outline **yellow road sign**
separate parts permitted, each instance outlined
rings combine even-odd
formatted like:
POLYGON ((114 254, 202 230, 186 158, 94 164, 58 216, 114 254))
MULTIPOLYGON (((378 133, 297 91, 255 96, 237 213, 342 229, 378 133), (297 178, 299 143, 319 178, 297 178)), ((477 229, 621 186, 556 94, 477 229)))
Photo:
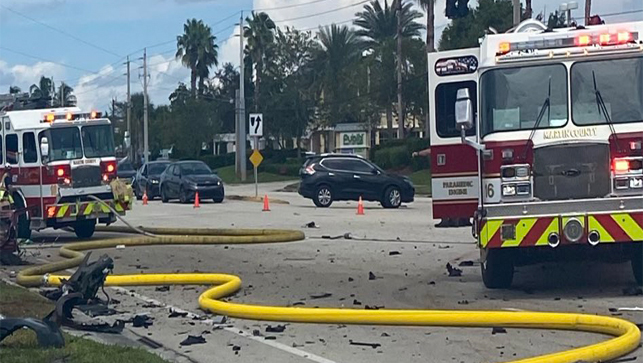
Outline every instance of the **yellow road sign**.
POLYGON ((254 166, 257 167, 260 165, 263 160, 263 156, 261 154, 258 150, 254 150, 254 151, 250 157, 249 159, 254 166))

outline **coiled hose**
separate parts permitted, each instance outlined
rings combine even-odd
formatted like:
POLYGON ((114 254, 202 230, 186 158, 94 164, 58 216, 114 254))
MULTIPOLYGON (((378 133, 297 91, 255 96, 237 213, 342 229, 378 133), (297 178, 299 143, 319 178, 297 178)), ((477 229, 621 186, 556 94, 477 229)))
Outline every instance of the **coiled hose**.
MULTIPOLYGON (((241 279, 234 275, 211 273, 170 273, 162 274, 111 275, 105 281, 106 286, 196 285, 215 285, 200 295, 198 301, 201 308, 217 314, 243 319, 306 323, 417 326, 466 327, 492 327, 497 326, 519 328, 569 330, 607 334, 615 337, 596 344, 560 352, 519 360, 512 363, 558 363, 584 361, 593 362, 602 362, 622 356, 636 349, 640 343, 641 333, 636 325, 626 320, 610 317, 571 313, 435 310, 367 310, 327 308, 277 307, 233 303, 221 300, 241 289, 241 279)), ((301 231, 260 229, 192 229, 170 228, 141 228, 148 233, 153 233, 155 237, 148 236, 101 239, 67 244, 59 249, 60 255, 68 259, 25 269, 18 274, 17 281, 21 286, 32 287, 47 285, 58 287, 67 276, 49 274, 54 272, 78 266, 85 256, 81 251, 119 246, 189 245, 234 244, 251 244, 299 241, 305 239, 301 231)), ((110 227, 102 230, 113 232, 131 232, 127 227, 110 227)))

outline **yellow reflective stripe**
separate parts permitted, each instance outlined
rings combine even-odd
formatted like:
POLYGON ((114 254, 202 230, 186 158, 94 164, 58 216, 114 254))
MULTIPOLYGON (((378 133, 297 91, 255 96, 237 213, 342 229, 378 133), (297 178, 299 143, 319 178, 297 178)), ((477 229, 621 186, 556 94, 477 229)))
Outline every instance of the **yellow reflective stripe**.
POLYGON ((536 218, 531 218, 527 219, 521 219, 516 226, 516 240, 507 240, 503 242, 501 247, 512 247, 519 246, 522 241, 533 226, 537 220, 536 218))
POLYGON ((57 218, 61 218, 65 216, 65 214, 67 211, 69 207, 68 205, 63 205, 61 206, 60 206, 57 212, 56 216, 57 218))
POLYGON ((84 212, 85 217, 86 216, 91 214, 93 210, 93 207, 94 203, 88 203, 86 208, 84 212))
POLYGON ((616 222, 633 241, 643 240, 643 228, 641 228, 637 222, 633 219, 629 213, 621 213, 617 214, 611 214, 612 219, 616 222))
POLYGON ((612 242, 616 241, 614 239, 609 233, 593 216, 589 216, 589 230, 596 230, 600 235, 600 242, 612 242))
POLYGON ((110 209, 106 206, 103 204, 101 203, 99 204, 102 212, 105 213, 109 213, 110 211, 110 209))
POLYGON ((485 248, 489 241, 495 234, 501 226, 504 220, 487 220, 480 233, 481 246, 485 248))
POLYGON ((547 245, 548 243, 548 238, 550 234, 554 232, 559 233, 558 228, 558 218, 554 218, 546 229, 543 233, 539 238, 535 245, 538 246, 547 245))
POLYGON ((115 203, 114 206, 115 210, 119 212, 120 212, 124 211, 123 207, 119 204, 121 203, 115 203))

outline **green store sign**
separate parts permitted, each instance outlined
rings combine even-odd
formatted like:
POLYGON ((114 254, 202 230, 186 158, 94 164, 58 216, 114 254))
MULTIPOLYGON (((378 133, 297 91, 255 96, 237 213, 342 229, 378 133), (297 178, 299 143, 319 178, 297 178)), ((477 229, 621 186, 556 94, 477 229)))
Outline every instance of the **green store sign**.
POLYGON ((356 133, 343 133, 342 136, 342 146, 365 146, 366 144, 366 133, 364 132, 360 132, 356 133))

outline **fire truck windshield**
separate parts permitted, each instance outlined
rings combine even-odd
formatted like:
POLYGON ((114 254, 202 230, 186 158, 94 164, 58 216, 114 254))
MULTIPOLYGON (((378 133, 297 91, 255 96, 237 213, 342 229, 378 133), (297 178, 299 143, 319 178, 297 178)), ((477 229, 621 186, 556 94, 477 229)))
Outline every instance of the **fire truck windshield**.
POLYGON ((93 125, 91 126, 82 126, 82 139, 86 158, 114 156, 114 148, 113 133, 111 125, 93 125))
POLYGON ((79 129, 76 127, 66 127, 64 128, 52 128, 47 132, 50 146, 50 150, 49 161, 79 159, 83 156, 79 129))
POLYGON ((575 124, 582 125, 606 124, 607 120, 603 112, 597 106, 596 89, 600 90, 605 109, 613 124, 643 121, 643 57, 636 58, 592 61, 577 62, 571 67, 572 117, 575 124))
POLYGON ((567 75, 566 68, 561 64, 552 64, 548 65, 497 69, 487 71, 481 76, 480 83, 481 103, 480 112, 482 131, 483 135, 502 131, 531 130, 536 126, 540 129, 558 127, 565 125, 568 117, 567 96, 567 75), (536 122, 543 106, 543 102, 549 95, 549 104, 548 117, 542 119, 537 126, 536 122), (551 95, 550 90, 551 81, 551 95))

